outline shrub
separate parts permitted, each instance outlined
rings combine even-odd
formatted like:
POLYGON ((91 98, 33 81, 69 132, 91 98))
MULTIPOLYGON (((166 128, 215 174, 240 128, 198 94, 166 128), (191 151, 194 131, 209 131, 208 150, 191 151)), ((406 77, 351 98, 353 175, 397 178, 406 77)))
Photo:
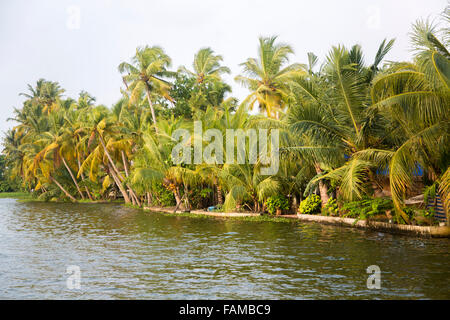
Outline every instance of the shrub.
POLYGON ((153 201, 153 205, 157 205, 161 206, 166 207, 174 206, 176 203, 175 198, 172 191, 170 190, 161 183, 155 183, 152 187, 153 201))
POLYGON ((320 212, 321 200, 319 196, 314 194, 311 194, 304 200, 300 203, 299 209, 299 213, 304 214, 312 214, 320 212))
POLYGON ((289 208, 289 202, 287 198, 281 195, 276 195, 278 196, 272 196, 268 198, 265 204, 266 204, 268 211, 271 215, 275 213, 277 209, 284 210, 290 209, 289 208))
POLYGON ((365 199, 357 201, 349 202, 345 203, 342 207, 342 210, 345 212, 344 217, 348 217, 361 219, 365 219, 371 216, 381 214, 385 214, 387 210, 393 210, 393 205, 392 200, 388 198, 377 198, 373 199, 365 199))
POLYGON ((412 208, 410 207, 407 207, 403 208, 403 210, 408 217, 410 221, 414 218, 415 212, 416 211, 412 208))
POLYGON ((324 207, 322 211, 323 214, 327 216, 336 216, 339 214, 338 210, 339 210, 337 202, 337 200, 331 197, 324 207))
POLYGON ((210 188, 200 185, 192 188, 192 189, 189 193, 189 200, 191 204, 192 208, 197 208, 195 209, 204 208, 210 205, 211 203, 210 198, 211 200, 211 195, 213 194, 213 190, 210 188))

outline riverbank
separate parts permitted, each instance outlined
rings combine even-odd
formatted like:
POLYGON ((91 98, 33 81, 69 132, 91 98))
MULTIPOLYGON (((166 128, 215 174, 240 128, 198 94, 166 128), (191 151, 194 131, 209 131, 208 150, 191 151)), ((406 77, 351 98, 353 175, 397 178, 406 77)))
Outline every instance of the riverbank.
POLYGON ((29 200, 33 199, 31 194, 30 193, 20 192, 1 192, 0 195, 0 199, 9 198, 11 198, 21 200, 29 200))
POLYGON ((189 212, 178 211, 174 213, 175 207, 144 207, 143 210, 175 215, 193 216, 204 216, 226 218, 249 218, 256 221, 291 221, 296 220, 304 222, 310 222, 364 229, 390 233, 423 237, 450 238, 450 226, 425 226, 403 225, 367 220, 361 220, 350 218, 333 217, 317 215, 299 214, 293 215, 271 216, 248 212, 212 212, 201 210, 192 210, 189 212))
POLYGON ((290 215, 291 218, 295 218, 301 221, 322 223, 327 224, 345 226, 366 229, 397 234, 400 234, 429 237, 437 237, 450 238, 450 226, 424 226, 404 225, 375 221, 365 220, 361 220, 350 218, 332 217, 316 215, 296 214, 298 215, 290 215))
POLYGON ((186 212, 178 210, 174 213, 175 207, 144 207, 143 210, 148 211, 159 213, 163 213, 164 215, 185 216, 195 218, 221 218, 241 220, 250 221, 257 221, 264 222, 262 221, 281 222, 296 222, 286 216, 275 216, 263 215, 258 213, 244 212, 232 212, 228 213, 220 212, 212 212, 201 210, 191 210, 190 212, 186 212))
MULTIPOLYGON (((209 217, 233 219, 251 221, 292 222, 297 221, 308 222, 364 229, 395 234, 399 234, 422 237, 445 238, 450 238, 450 226, 425 226, 401 225, 383 222, 366 220, 361 220, 350 218, 334 217, 318 215, 300 214, 292 215, 272 216, 249 212, 213 212, 202 210, 192 210, 188 212, 179 211, 175 212, 175 207, 148 207, 140 208, 127 205, 127 206, 146 211, 161 213, 168 215, 184 216, 200 218, 204 218, 209 217)), ((8 193, 0 193, 0 198, 12 198, 21 201, 41 201, 33 198, 29 193, 12 192, 8 193)), ((119 201, 93 201, 85 200, 78 203, 86 204, 119 203, 119 201)))

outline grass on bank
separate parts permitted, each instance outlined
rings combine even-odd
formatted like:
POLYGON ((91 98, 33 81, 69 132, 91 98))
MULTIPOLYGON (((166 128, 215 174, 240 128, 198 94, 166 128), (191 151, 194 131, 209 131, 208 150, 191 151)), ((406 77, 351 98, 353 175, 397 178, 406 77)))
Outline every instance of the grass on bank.
POLYGON ((174 213, 161 212, 151 211, 146 210, 141 207, 135 205, 129 204, 123 204, 123 206, 135 209, 139 209, 144 211, 162 215, 166 216, 177 217, 186 217, 198 219, 222 219, 242 221, 257 222, 273 222, 290 223, 294 223, 299 222, 295 219, 283 218, 283 217, 267 215, 267 214, 263 215, 253 216, 215 216, 204 214, 192 213, 188 212, 174 213))
POLYGON ((9 198, 21 200, 32 200, 33 198, 31 194, 30 193, 20 192, 1 192, 0 195, 0 199, 9 198))
MULTIPOLYGON (((25 202, 29 202, 28 201, 32 202, 36 201, 37 202, 46 202, 46 200, 40 199, 35 196, 31 193, 23 192, 0 192, 0 199, 7 199, 5 198, 16 199, 25 202)), ((123 203, 123 199, 109 200, 96 200, 84 199, 80 199, 75 203, 98 203, 96 204, 103 203, 123 203)), ((51 200, 47 200, 47 202, 51 202, 72 203, 70 200, 66 199, 65 198, 62 202, 59 198, 59 200, 53 200, 49 199, 51 200)))

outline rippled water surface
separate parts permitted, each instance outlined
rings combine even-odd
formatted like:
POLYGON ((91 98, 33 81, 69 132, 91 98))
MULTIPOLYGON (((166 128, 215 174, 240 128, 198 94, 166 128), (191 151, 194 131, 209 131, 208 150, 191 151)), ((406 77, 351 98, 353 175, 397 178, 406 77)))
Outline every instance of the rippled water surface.
POLYGON ((171 216, 155 213, 148 213, 111 204, 66 204, 18 202, 12 199, 0 199, 0 298, 11 299, 256 299, 450 299, 450 259, 448 239, 423 239, 314 224, 255 222, 208 218, 204 219, 171 216), (81 290, 69 290, 66 285, 66 267, 77 264, 81 270, 81 290), (368 275, 365 269, 370 265, 378 265, 381 269, 381 290, 368 290, 366 284, 368 275))

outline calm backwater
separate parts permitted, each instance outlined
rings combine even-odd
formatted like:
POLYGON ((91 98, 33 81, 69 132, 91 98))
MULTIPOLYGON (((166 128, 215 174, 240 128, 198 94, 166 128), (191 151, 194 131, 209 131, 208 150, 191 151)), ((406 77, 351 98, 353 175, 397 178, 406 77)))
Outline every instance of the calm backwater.
POLYGON ((0 298, 7 299, 450 299, 450 239, 425 239, 338 227, 295 222, 289 223, 256 222, 209 218, 193 218, 144 212, 114 204, 65 204, 30 202, 19 202, 13 199, 0 199, 0 298), (381 270, 381 290, 368 290, 366 284, 367 278, 366 267, 377 264, 381 270), (70 265, 79 266, 81 271, 81 289, 68 290, 66 268, 70 265))

